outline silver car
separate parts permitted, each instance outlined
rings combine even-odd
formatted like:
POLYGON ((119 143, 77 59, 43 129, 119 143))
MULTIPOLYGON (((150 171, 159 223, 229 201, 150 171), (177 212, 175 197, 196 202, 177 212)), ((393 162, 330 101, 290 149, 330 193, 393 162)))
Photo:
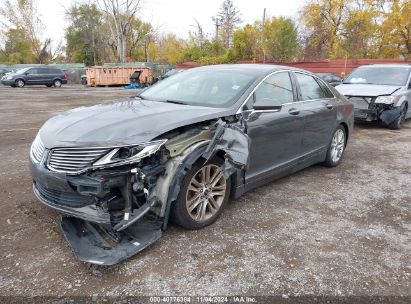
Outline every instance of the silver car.
POLYGON ((342 84, 336 87, 338 91, 354 103, 356 121, 376 121, 381 122, 392 129, 400 129, 406 118, 411 117, 411 111, 408 111, 411 100, 411 65, 403 64, 379 64, 359 67, 355 70, 344 80, 342 84))

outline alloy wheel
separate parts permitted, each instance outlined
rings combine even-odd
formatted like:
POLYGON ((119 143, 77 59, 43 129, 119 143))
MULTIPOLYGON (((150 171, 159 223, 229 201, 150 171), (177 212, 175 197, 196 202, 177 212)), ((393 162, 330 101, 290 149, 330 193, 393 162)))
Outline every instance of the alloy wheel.
POLYGON ((62 85, 61 81, 57 80, 54 82, 54 86, 57 88, 60 88, 62 85))
POLYGON ((205 222, 216 214, 219 210, 224 200, 226 193, 227 183, 219 167, 213 164, 209 164, 199 169, 192 178, 189 184, 186 195, 186 206, 188 213, 192 219, 198 222, 205 222))
POLYGON ((25 87, 24 86, 25 84, 23 80, 17 80, 17 82, 16 83, 19 88, 25 87))
POLYGON ((334 134, 331 145, 331 158, 334 163, 337 163, 340 159, 343 153, 345 146, 345 134, 343 130, 342 129, 338 129, 334 134))

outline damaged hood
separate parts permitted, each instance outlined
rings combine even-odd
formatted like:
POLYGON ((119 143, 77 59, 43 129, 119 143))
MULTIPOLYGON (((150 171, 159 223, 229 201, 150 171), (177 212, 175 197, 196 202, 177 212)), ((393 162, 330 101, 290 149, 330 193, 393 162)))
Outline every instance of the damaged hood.
POLYGON ((337 91, 345 96, 358 96, 371 97, 375 97, 383 95, 390 95, 401 88, 401 86, 382 85, 366 84, 342 84, 335 87, 337 91))
POLYGON ((235 110, 197 106, 184 105, 135 99, 127 99, 126 101, 79 108, 58 115, 48 120, 40 130, 40 136, 45 148, 89 146, 106 146, 129 145, 147 142, 164 133, 179 127, 207 120, 214 119, 233 114, 235 110))

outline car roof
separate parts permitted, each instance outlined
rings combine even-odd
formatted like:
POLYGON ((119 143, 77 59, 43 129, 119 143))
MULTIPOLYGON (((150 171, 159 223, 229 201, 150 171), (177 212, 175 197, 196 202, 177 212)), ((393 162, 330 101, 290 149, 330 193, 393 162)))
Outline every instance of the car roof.
POLYGON ((365 67, 377 68, 386 67, 392 67, 411 68, 411 64, 403 63, 405 64, 396 63, 394 64, 378 64, 366 65, 360 66, 360 68, 365 67))
POLYGON ((243 71, 251 73, 256 75, 267 74, 277 71, 284 70, 288 70, 299 71, 307 73, 312 73, 308 71, 288 66, 277 65, 265 64, 223 64, 219 65, 212 65, 199 67, 194 69, 211 70, 224 70, 243 71))

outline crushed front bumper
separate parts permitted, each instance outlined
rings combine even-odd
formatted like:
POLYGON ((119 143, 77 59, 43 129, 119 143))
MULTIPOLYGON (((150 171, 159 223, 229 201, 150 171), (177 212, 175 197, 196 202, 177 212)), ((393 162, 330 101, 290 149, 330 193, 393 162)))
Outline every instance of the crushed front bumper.
POLYGON ((395 107, 391 105, 379 104, 370 104, 370 109, 362 109, 354 108, 354 117, 355 121, 367 121, 365 122, 378 121, 384 123, 385 125, 389 125, 397 119, 401 114, 401 107, 395 107))
POLYGON ((156 202, 141 204, 140 208, 135 207, 128 212, 124 210, 125 200, 122 194, 129 185, 130 167, 126 170, 114 170, 93 176, 87 175, 74 176, 50 171, 42 165, 30 162, 30 167, 33 179, 33 190, 37 198, 45 205, 57 211, 62 215, 61 228, 65 237, 79 260, 100 265, 113 265, 136 254, 157 240, 162 236, 162 218, 151 212, 156 202))
POLYGON ((143 225, 132 226, 117 234, 113 234, 111 229, 106 227, 94 224, 77 218, 69 217, 63 217, 61 221, 61 227, 65 237, 71 246, 78 260, 99 265, 114 265, 138 253, 159 239, 162 235, 162 231, 156 224, 150 223, 143 225))
POLYGON ((378 113, 377 109, 354 109, 354 119, 357 121, 377 121, 378 119, 378 113))

